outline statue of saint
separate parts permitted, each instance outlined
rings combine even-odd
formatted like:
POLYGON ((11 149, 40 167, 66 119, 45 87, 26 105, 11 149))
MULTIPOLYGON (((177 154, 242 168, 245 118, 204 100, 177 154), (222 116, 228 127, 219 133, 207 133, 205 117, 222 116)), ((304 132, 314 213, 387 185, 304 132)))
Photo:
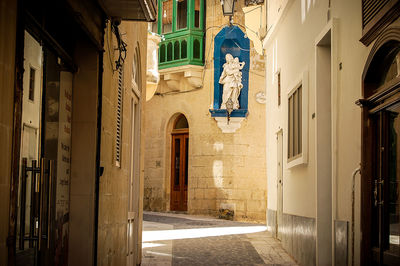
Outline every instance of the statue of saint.
POLYGON ((226 104, 230 98, 233 103, 233 109, 239 109, 239 98, 240 92, 243 87, 242 80, 242 74, 241 70, 242 70, 246 62, 239 62, 239 59, 236 57, 235 59, 229 52, 226 56, 226 62, 223 66, 223 71, 218 82, 223 85, 223 90, 222 101, 220 109, 226 109, 226 104))

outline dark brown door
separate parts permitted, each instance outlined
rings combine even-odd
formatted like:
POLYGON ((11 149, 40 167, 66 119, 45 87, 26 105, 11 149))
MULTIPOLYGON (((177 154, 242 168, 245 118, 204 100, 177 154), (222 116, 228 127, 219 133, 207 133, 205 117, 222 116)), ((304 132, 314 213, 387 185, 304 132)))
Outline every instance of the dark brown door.
POLYGON ((371 237, 373 264, 378 265, 400 265, 400 208, 399 210, 400 196, 399 184, 400 178, 400 141, 398 138, 400 135, 400 102, 373 115, 374 137, 373 145, 375 166, 372 178, 372 204, 371 215, 371 237))
POLYGON ((187 133, 182 134, 173 134, 172 139, 171 178, 171 204, 170 209, 176 211, 187 211, 187 198, 188 176, 188 159, 189 137, 187 133))

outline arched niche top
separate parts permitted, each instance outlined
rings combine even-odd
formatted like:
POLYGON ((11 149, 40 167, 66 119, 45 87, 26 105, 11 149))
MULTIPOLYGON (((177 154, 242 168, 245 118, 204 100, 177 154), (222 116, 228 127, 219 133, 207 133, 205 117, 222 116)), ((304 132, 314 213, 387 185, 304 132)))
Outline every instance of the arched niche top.
POLYGON ((222 100, 223 88, 222 84, 219 84, 219 78, 223 70, 223 65, 225 62, 225 57, 228 52, 234 57, 238 57, 240 62, 245 62, 244 68, 242 70, 242 82, 243 86, 239 98, 240 109, 235 110, 231 113, 231 117, 246 117, 248 112, 248 89, 249 77, 250 55, 250 41, 239 27, 235 26, 225 26, 216 36, 214 42, 214 96, 213 109, 209 109, 212 117, 226 117, 226 110, 220 109, 220 107, 222 100))
POLYGON ((184 129, 188 129, 189 127, 188 121, 187 121, 186 117, 182 114, 180 114, 175 120, 173 129, 175 130, 184 129))
POLYGON ((363 84, 363 97, 367 98, 377 92, 378 89, 388 83, 393 79, 400 75, 400 27, 392 26, 385 30, 375 42, 372 48, 365 65, 362 78, 363 84))

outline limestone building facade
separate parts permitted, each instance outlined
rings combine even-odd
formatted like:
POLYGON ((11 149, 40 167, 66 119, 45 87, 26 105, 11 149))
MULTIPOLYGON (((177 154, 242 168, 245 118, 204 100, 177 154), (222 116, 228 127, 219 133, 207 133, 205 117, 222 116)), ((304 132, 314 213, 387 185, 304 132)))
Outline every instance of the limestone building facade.
POLYGON ((137 13, 121 7, 121 1, 25 1, 0 0, 0 148, 0 265, 139 265, 141 260, 141 232, 143 184, 143 134, 140 133, 143 113, 142 96, 145 92, 145 78, 146 60, 145 56, 147 41, 147 23, 138 20, 153 21, 156 13, 154 2, 146 0, 128 3, 137 13), (147 5, 148 9, 143 10, 140 4, 147 5))
POLYGON ((268 187, 267 224, 272 233, 281 240, 284 247, 302 265, 397 265, 399 261, 399 200, 398 185, 399 181, 398 160, 398 92, 394 88, 398 86, 399 16, 399 1, 345 1, 277 0, 266 2, 268 13, 268 33, 263 43, 266 54, 266 109, 267 183, 268 187))
POLYGON ((266 212, 266 187, 265 104, 257 97, 264 88, 265 77, 264 58, 255 51, 253 43, 245 34, 243 6, 245 1, 237 1, 232 26, 228 18, 223 16, 220 1, 186 0, 184 1, 159 1, 159 19, 152 29, 163 37, 159 45, 159 65, 160 81, 154 96, 145 103, 146 116, 144 125, 146 133, 145 156, 144 210, 163 211, 185 211, 192 214, 204 214, 238 220, 247 220, 265 222, 266 212), (226 110, 221 108, 222 86, 219 82, 226 53, 230 53, 241 62, 246 61, 242 73, 244 86, 239 97, 241 107, 237 110, 233 110, 228 124, 226 110), (181 21, 186 18, 188 25, 181 21), (183 17, 186 6, 188 11, 183 17))

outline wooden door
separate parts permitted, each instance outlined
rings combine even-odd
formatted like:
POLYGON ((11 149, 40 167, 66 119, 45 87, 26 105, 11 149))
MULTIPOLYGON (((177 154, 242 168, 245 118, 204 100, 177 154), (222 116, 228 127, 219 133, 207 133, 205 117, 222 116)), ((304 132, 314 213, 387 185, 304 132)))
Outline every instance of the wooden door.
POLYGON ((387 108, 380 112, 373 115, 373 124, 375 133, 374 154, 376 165, 372 180, 372 190, 371 231, 372 255, 374 264, 379 265, 400 265, 400 197, 399 193, 400 173, 400 141, 397 139, 400 134, 400 104, 387 108))
POLYGON ((173 134, 172 137, 171 178, 171 204, 170 209, 176 211, 187 211, 187 198, 188 176, 188 159, 189 137, 187 133, 182 134, 173 134))

